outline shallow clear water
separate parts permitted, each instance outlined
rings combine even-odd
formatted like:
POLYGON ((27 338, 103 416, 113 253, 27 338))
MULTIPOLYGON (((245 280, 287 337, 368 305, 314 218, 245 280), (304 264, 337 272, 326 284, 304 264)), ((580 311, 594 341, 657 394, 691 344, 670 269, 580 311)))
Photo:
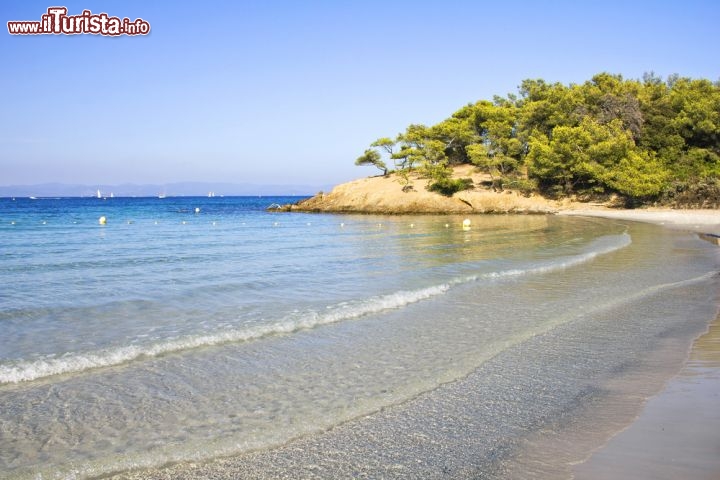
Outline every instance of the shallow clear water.
MULTIPOLYGON (((463 229, 461 216, 364 216, 267 213, 265 207, 291 198, 217 198, 0 200, 0 425, 0 470, 9 478, 90 476, 176 461, 211 458, 279 444, 410 399, 467 375, 545 334, 573 326, 573 341, 582 343, 587 327, 603 316, 650 306, 683 290, 713 285, 718 268, 717 249, 691 235, 662 232, 656 227, 591 219, 544 216, 476 216, 470 229, 463 229), (100 215, 108 217, 107 225, 98 225, 100 215)), ((615 339, 606 347, 620 359, 644 340, 642 331, 658 327, 661 310, 645 319, 633 314, 625 337, 615 339)), ((679 332, 698 330, 703 320, 694 317, 672 325, 679 332)), ((593 358, 573 359, 579 369, 600 372, 593 358)), ((678 295, 672 304, 682 309, 683 298, 697 305, 696 297, 678 295)), ((486 422, 500 426, 505 412, 497 411, 486 422)), ((712 310, 716 299, 706 294, 703 301, 712 310)), ((555 403, 566 401, 560 388, 555 403)))

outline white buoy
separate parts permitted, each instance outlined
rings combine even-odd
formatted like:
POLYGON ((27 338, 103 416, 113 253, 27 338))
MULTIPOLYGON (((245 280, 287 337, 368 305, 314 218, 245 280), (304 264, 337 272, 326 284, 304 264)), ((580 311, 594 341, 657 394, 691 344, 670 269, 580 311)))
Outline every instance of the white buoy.
POLYGON ((462 227, 469 228, 471 225, 471 220, 466 218, 465 220, 464 218, 462 225, 464 226, 462 227))
POLYGON ((410 228, 414 228, 414 223, 411 223, 410 226, 410 228))
POLYGON ((196 207, 194 211, 195 211, 196 214, 200 213, 200 211, 201 211, 199 207, 196 207))
POLYGON ((186 221, 182 221, 182 224, 185 225, 186 225, 187 222, 186 221))
POLYGON ((344 223, 340 223, 340 227, 342 228, 346 225, 344 223))
POLYGON ((99 216, 98 223, 101 225, 105 225, 107 220, 105 216, 101 216, 100 218, 99 216))
POLYGON ((449 228, 450 225, 447 223, 445 224, 445 228, 449 228))

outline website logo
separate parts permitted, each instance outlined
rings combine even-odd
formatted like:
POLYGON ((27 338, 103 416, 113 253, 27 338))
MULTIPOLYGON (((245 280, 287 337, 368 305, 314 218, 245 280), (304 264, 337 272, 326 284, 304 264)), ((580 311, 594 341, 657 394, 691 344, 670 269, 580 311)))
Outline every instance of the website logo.
POLYGON ((89 10, 84 10, 80 15, 68 15, 67 7, 49 7, 46 14, 42 15, 40 21, 7 21, 8 32, 12 35, 26 35, 61 34, 65 35, 88 34, 111 36, 130 35, 147 35, 150 31, 150 24, 140 17, 132 21, 127 17, 122 19, 104 13, 94 14, 89 10))

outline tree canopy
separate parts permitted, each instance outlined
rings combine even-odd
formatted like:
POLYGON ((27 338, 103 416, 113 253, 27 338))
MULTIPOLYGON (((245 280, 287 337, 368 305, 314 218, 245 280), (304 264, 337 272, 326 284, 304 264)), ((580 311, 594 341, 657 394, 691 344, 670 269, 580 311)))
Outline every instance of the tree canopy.
MULTIPOLYGON (((627 80, 620 76, 601 72, 582 84, 548 83, 541 79, 525 79, 518 88, 518 93, 466 105, 438 124, 430 126, 413 124, 393 139, 384 137, 374 141, 356 163, 374 165, 388 174, 384 158, 399 171, 417 170, 431 178, 430 188, 450 195, 454 187, 447 190, 450 166, 462 164, 473 164, 501 182, 525 181, 547 194, 560 195, 613 193, 634 202, 697 203, 717 205, 720 201, 720 83, 671 75, 665 81, 650 72, 640 80, 627 80)), ((457 189, 472 188, 471 183, 455 182, 457 189)))

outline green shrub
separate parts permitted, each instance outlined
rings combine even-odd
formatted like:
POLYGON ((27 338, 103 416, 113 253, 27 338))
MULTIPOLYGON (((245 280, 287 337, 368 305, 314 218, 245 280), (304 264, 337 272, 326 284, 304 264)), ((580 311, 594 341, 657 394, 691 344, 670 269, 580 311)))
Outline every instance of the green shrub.
POLYGON ((435 181, 428 186, 428 190, 447 196, 451 196, 455 193, 473 188, 474 186, 472 179, 468 178, 458 178, 454 179, 450 178, 442 178, 435 181))
POLYGON ((677 181, 672 183, 666 187, 657 200, 657 204, 677 208, 720 208, 720 179, 714 178, 705 178, 703 179, 695 179, 691 182, 683 182, 677 181))
POLYGON ((502 183, 502 187, 518 191, 523 195, 527 197, 534 193, 538 191, 538 184, 535 179, 519 178, 511 178, 507 179, 503 179, 502 183))

